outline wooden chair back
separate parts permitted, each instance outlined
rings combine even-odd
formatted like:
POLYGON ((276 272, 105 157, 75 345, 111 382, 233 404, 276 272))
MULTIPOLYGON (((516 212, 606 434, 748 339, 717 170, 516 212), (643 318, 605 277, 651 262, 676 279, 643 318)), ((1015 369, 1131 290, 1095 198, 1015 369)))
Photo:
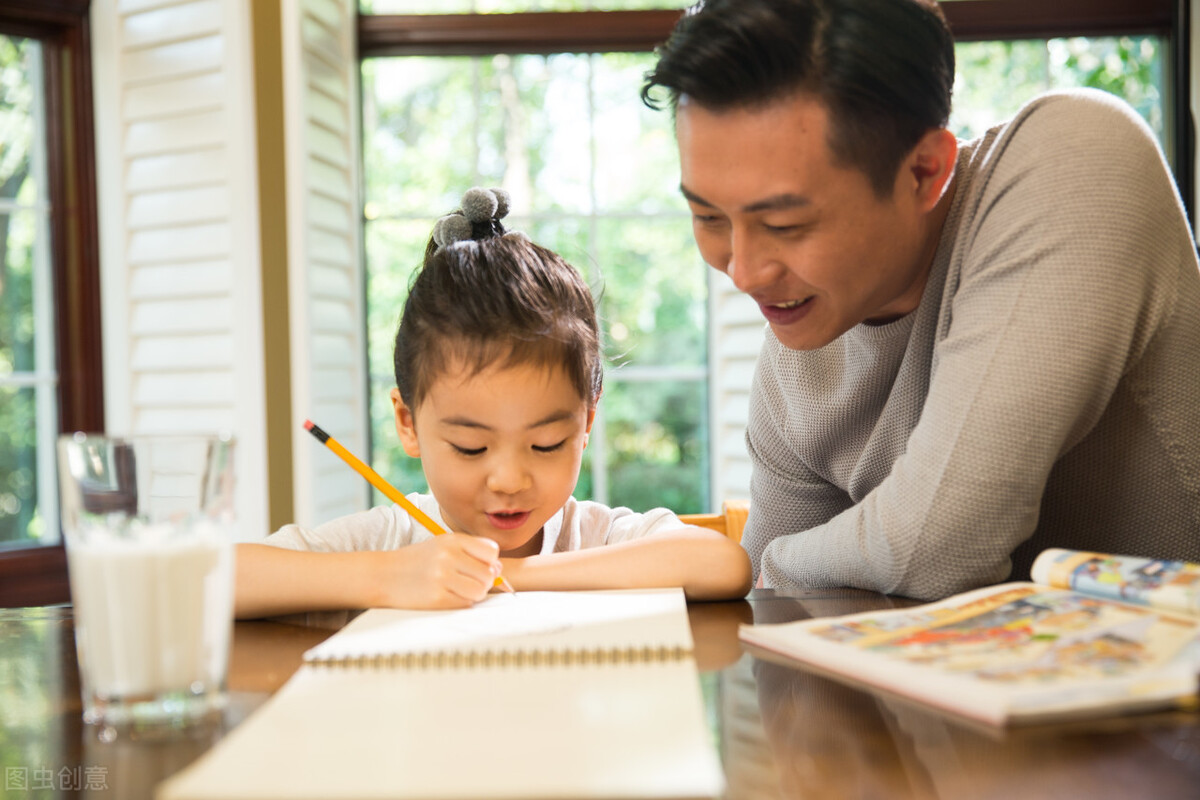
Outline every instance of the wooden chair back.
POLYGON ((687 524, 708 528, 719 532, 736 542, 740 543, 741 538, 749 510, 749 501, 740 499, 725 500, 722 506, 722 513, 680 515, 680 519, 687 524))

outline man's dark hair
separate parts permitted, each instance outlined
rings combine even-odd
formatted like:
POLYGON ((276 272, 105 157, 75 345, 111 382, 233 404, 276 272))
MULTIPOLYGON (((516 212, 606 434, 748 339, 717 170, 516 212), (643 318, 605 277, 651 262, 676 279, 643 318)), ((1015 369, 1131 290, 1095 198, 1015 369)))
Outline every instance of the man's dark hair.
POLYGON ((507 234, 497 220, 486 224, 473 224, 472 238, 441 247, 429 240, 423 265, 413 278, 395 338, 394 365, 397 386, 406 405, 415 412, 437 376, 458 358, 473 375, 495 364, 506 366, 533 364, 549 368, 561 367, 586 403, 596 404, 601 392, 603 371, 598 320, 590 290, 578 271, 557 254, 519 235, 507 234))
POLYGON ((830 114, 829 146, 837 163, 864 171, 878 196, 890 196, 899 164, 927 131, 947 125, 955 70, 953 39, 942 12, 933 0, 706 0, 691 8, 677 24, 669 39, 657 49, 657 66, 646 75, 641 98, 651 108, 662 108, 654 87, 668 89, 670 109, 675 110, 681 97, 713 111, 751 108, 806 93, 822 102, 830 114))

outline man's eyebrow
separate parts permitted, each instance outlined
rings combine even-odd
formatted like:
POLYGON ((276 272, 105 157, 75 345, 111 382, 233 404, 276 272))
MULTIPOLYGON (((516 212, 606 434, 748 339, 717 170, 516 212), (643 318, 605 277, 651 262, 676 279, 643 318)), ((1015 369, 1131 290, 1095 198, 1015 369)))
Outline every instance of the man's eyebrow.
POLYGON ((707 207, 711 208, 715 207, 713 205, 681 184, 680 187, 680 191, 684 198, 690 202, 707 207))
MULTIPOLYGON (((442 418, 440 422, 444 425, 489 431, 493 430, 492 427, 477 420, 462 416, 442 418)), ((563 409, 552 413, 528 425, 527 429, 532 429, 547 426, 559 422, 572 419, 574 415, 571 411, 563 409)))
POLYGON ((811 201, 805 196, 792 193, 784 193, 765 198, 743 207, 743 212, 750 213, 777 210, 786 210, 809 205, 811 201))
MULTIPOLYGON (((792 193, 782 193, 765 198, 746 205, 740 210, 744 213, 757 213, 765 211, 784 210, 806 206, 811 204, 811 200, 805 196, 792 193)), ((680 190, 685 199, 693 203, 709 208, 716 208, 713 204, 681 185, 680 190)))

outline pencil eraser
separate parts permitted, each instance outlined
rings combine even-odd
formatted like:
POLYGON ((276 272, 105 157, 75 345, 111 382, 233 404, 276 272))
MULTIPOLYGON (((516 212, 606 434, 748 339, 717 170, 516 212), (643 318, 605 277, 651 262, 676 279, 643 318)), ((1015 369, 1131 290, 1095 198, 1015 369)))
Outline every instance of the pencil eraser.
POLYGON ((313 422, 310 420, 305 420, 303 427, 307 430, 311 431, 313 427, 313 422))

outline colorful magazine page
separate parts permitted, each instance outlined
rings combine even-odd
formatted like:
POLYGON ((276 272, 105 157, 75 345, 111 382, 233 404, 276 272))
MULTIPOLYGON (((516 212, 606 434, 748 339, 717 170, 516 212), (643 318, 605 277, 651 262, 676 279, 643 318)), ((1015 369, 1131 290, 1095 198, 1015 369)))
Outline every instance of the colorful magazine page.
POLYGON ((1195 693, 1200 662, 1200 620, 1030 583, 1011 583, 975 591, 917 607, 773 625, 743 626, 740 636, 746 642, 845 677, 893 691, 991 724, 1065 717, 1169 704, 1179 697, 1195 693))
POLYGON ((1091 595, 1200 615, 1200 565, 1183 561, 1155 559, 1088 552, 1054 548, 1043 551, 1032 566, 1032 578, 1035 583, 1071 589, 1091 595))

